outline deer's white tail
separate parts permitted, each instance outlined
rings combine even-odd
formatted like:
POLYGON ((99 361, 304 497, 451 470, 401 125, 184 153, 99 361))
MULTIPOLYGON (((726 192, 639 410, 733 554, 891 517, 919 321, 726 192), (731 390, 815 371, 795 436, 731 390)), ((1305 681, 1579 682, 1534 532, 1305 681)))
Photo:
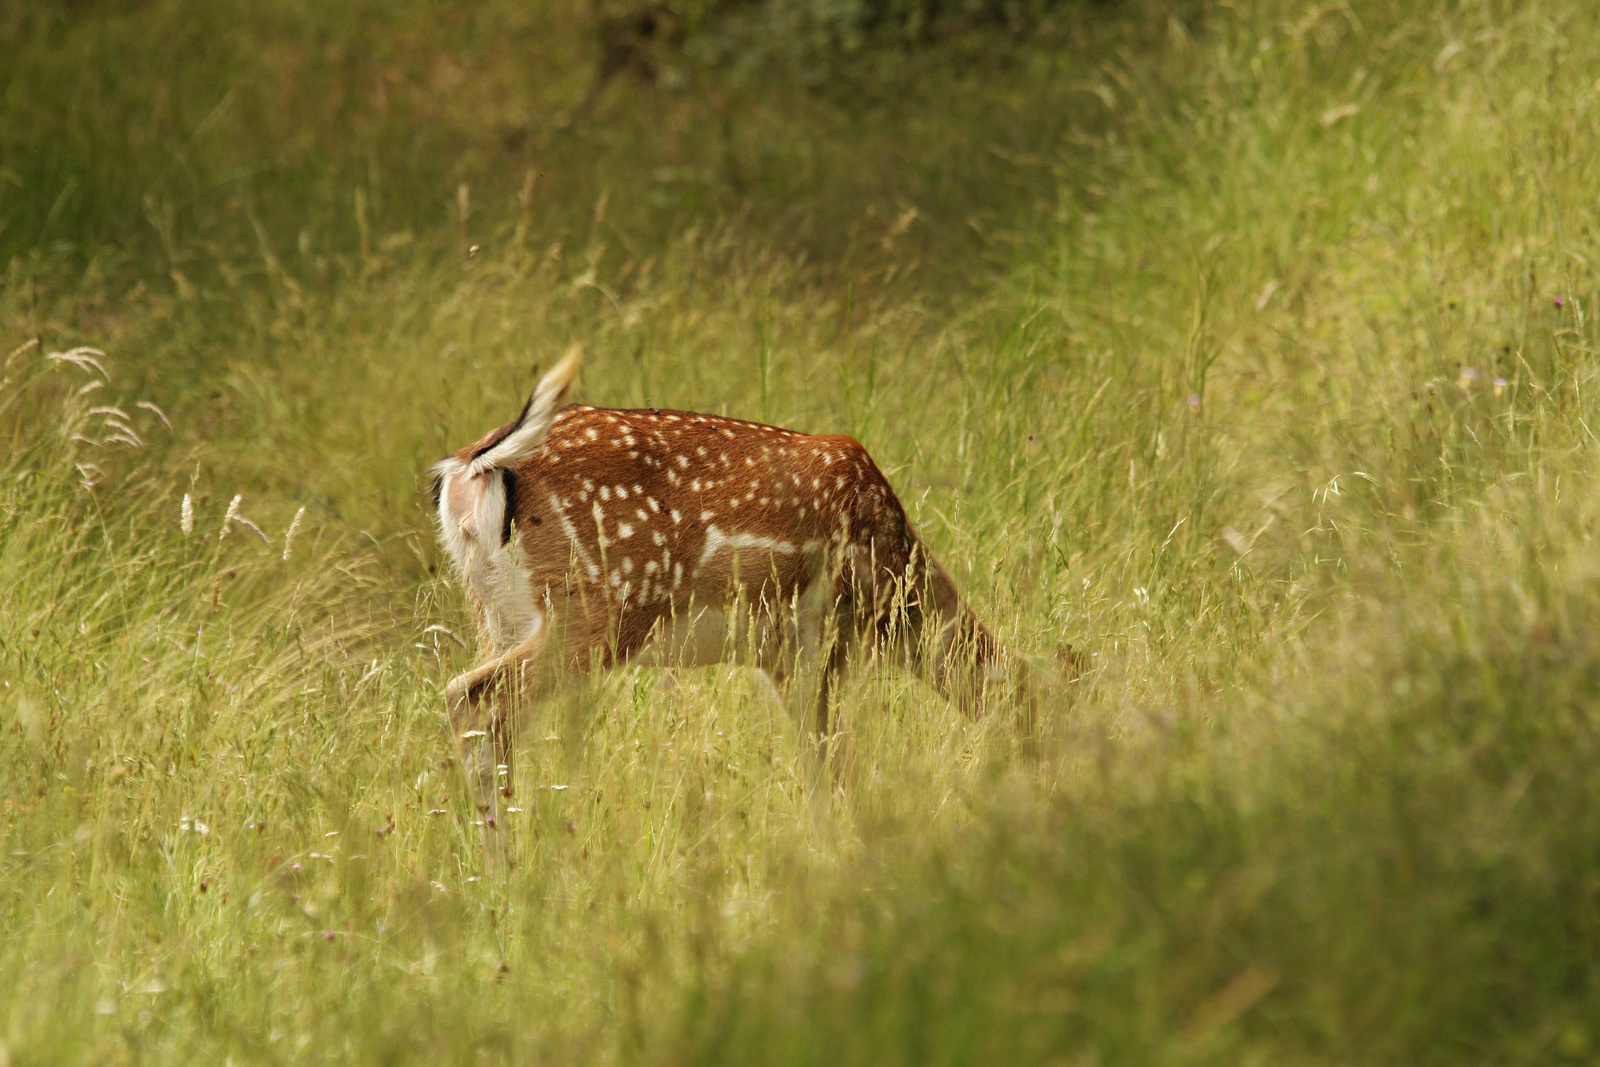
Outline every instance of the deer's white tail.
POLYGON ((466 469, 467 476, 474 477, 493 469, 513 467, 536 451, 547 435, 560 402, 577 373, 581 360, 581 347, 574 345, 557 365, 543 377, 506 435, 471 460, 466 469))
POLYGON ((581 350, 575 345, 537 385, 518 418, 436 464, 433 470, 433 489, 440 540, 458 573, 485 609, 480 620, 488 645, 498 650, 515 644, 539 628, 543 616, 519 567, 520 547, 511 536, 514 517, 515 468, 538 450, 551 428, 562 399, 575 376, 581 360, 581 350))

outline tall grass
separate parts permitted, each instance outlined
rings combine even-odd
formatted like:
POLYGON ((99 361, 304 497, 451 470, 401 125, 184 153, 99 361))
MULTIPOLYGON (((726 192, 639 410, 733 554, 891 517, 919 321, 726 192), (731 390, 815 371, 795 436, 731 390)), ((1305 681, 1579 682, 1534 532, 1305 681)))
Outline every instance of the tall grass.
MULTIPOLYGON (((1103 668, 1062 720, 1058 762, 1041 786, 987 790, 977 829, 856 871, 871 891, 851 887, 726 970, 708 969, 677 1031, 684 1060, 734 1062, 1125 1062, 1582 1060, 1593 1055, 1595 931, 1588 902, 1600 880, 1588 769, 1595 740, 1590 402, 1596 289, 1592 199, 1578 175, 1593 164, 1597 95, 1590 38, 1559 9, 1458 5, 1422 23, 1371 7, 1261 14, 1182 45, 1196 64, 1180 103, 1113 140, 1090 196, 1068 202, 1039 263, 980 315, 988 355, 1026 346, 1042 382, 991 400, 1004 446, 985 452, 1011 498, 990 519, 1061 525, 994 543, 1049 545, 1021 611, 1094 634, 1103 668), (1049 458, 1030 470, 1021 427, 1049 458)), ((1109 72, 1136 101, 1145 83, 1133 65, 1109 72)))
MULTIPOLYGON (((501 112, 462 101, 524 78, 507 39, 545 50, 550 112, 584 87, 557 8, 470 7, 438 24, 411 8, 342 75, 223 49, 167 75, 120 65, 121 47, 181 24, 182 4, 26 24, 59 51, 29 51, 0 142, 9 173, 0 323, 17 349, 0 375, 0 806, 0 1047, 15 1063, 90 1060, 657 1062, 1464 1061, 1593 1057, 1594 848, 1591 458, 1597 45, 1578 2, 1317 6, 1277 0, 1187 20, 1139 6, 997 63, 962 47, 885 61, 864 119, 826 92, 786 108, 780 87, 696 80, 678 97, 617 85, 576 132, 534 131, 551 170, 519 201, 527 166, 503 166, 501 112), (508 416, 543 362, 577 338, 589 348, 580 400, 710 410, 862 439, 960 585, 1010 644, 1045 662, 1073 644, 1093 667, 1049 702, 1050 741, 1038 766, 1015 764, 1005 723, 966 720, 906 676, 865 670, 844 694, 842 787, 817 810, 805 806, 800 738, 738 672, 621 672, 532 714, 519 752, 510 876, 488 878, 441 712, 443 681, 472 662, 469 615, 434 549, 417 482, 429 461, 508 416), (378 116, 368 69, 437 70, 479 40, 485 73, 459 96, 398 89, 378 116), (689 172, 766 174, 731 196, 653 197, 681 186, 689 172), (227 162, 271 159, 279 180, 224 181, 227 162), (193 189, 151 178, 163 138, 193 189), (83 343, 106 350, 98 365, 51 358, 83 343), (720 112, 743 126, 726 136, 689 120, 720 112)), ((237 15, 241 36, 309 59, 366 31, 361 17, 271 5, 237 15)), ((229 40, 202 19, 195 41, 229 40)))

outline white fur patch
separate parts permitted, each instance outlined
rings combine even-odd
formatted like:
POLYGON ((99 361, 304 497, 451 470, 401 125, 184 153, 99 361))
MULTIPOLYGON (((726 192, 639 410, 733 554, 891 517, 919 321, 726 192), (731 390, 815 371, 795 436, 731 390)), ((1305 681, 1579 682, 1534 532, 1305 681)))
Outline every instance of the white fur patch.
POLYGON ((718 553, 727 550, 753 549, 791 556, 800 549, 794 543, 764 536, 745 533, 727 533, 713 523, 706 528, 704 547, 700 558, 695 568, 696 572, 718 553))
POLYGON ((502 546, 499 537, 504 525, 506 501, 503 481, 496 470, 473 476, 468 465, 452 457, 441 462, 435 469, 441 480, 437 518, 441 541, 463 583, 473 595, 491 654, 499 654, 534 635, 544 623, 544 611, 535 599, 520 539, 514 535, 502 546))

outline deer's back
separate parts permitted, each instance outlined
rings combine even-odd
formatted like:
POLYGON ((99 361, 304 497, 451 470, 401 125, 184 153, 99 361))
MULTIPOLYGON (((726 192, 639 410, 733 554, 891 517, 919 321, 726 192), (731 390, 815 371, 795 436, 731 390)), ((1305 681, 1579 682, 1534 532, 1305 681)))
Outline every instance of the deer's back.
POLYGON ((540 450, 515 469, 511 510, 535 586, 566 587, 581 582, 585 599, 604 602, 610 616, 624 618, 623 646, 635 630, 640 640, 657 618, 695 602, 719 606, 736 592, 752 600, 786 602, 824 572, 831 577, 841 598, 855 598, 881 574, 903 574, 913 541, 901 504, 863 446, 846 436, 818 436, 712 415, 654 409, 618 410, 572 405, 561 410, 540 450))

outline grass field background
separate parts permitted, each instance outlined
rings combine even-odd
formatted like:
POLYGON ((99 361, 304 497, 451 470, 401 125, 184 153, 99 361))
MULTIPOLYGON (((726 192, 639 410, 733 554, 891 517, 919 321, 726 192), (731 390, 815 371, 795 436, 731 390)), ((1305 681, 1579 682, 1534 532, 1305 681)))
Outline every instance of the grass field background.
POLYGON ((1066 5, 1023 39, 983 28, 920 47, 867 47, 821 73, 792 63, 754 74, 688 58, 652 83, 621 75, 590 94, 598 59, 586 4, 167 3, 0 6, 0 360, 0 1062, 741 1063, 1592 1063, 1600 1058, 1600 508, 1595 497, 1600 35, 1580 0, 1066 5), (738 671, 621 672, 532 714, 520 747, 510 875, 487 872, 443 716, 443 682, 474 661, 471 618, 435 547, 421 487, 428 463, 511 415, 542 368, 575 340, 587 347, 578 400, 705 410, 860 438, 984 619, 1041 666, 1073 645, 1092 669, 1048 694, 1043 757, 1020 762, 1005 721, 968 721, 906 675, 862 670, 844 694, 840 789, 808 810, 802 747, 786 716, 738 671))

